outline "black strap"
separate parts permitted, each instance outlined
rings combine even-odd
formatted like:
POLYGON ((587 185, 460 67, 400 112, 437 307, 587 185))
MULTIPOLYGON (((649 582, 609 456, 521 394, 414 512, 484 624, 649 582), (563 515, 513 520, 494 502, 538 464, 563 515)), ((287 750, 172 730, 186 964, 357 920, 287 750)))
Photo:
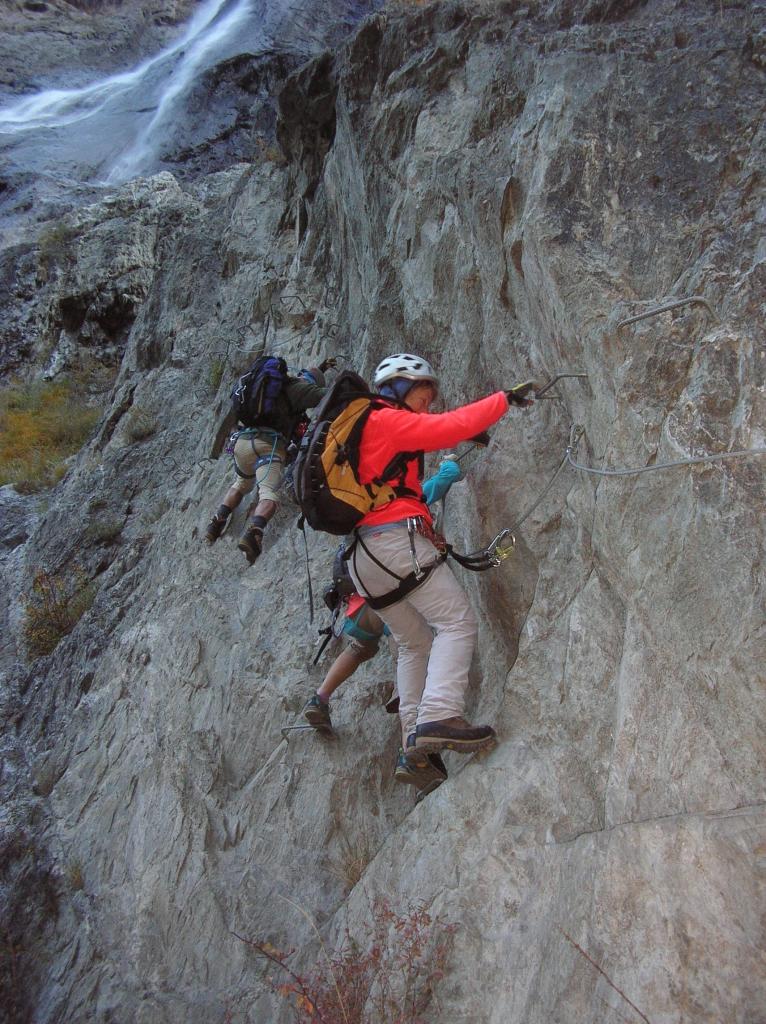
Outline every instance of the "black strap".
POLYGON ((496 567, 497 563, 492 560, 492 556, 487 552, 482 552, 477 555, 462 555, 455 551, 451 545, 447 545, 446 553, 465 569, 476 572, 481 572, 496 567))
POLYGON ((314 618, 314 612, 313 591, 310 570, 309 556, 307 539, 305 529, 305 520, 302 515, 298 522, 298 526, 302 533, 304 542, 307 579, 310 614, 310 624, 313 624, 314 618))
POLYGON ((353 557, 354 568, 361 582, 356 562, 356 545, 359 544, 370 559, 387 574, 398 581, 398 586, 393 590, 382 595, 375 597, 365 594, 366 603, 374 610, 384 609, 402 600, 427 580, 433 570, 443 563, 446 558, 446 553, 439 556, 437 560, 423 568, 419 576, 414 571, 402 578, 379 561, 364 543, 357 533, 346 554, 346 558, 353 557))
POLYGON ((334 635, 332 625, 318 631, 320 635, 324 635, 324 639, 318 650, 316 655, 312 663, 315 667, 317 665, 325 649, 334 635))
POLYGON ((444 561, 444 556, 424 569, 419 577, 413 572, 401 580, 399 586, 394 590, 378 597, 367 596, 366 600, 368 605, 375 611, 384 609, 402 600, 426 581, 434 569, 444 561))

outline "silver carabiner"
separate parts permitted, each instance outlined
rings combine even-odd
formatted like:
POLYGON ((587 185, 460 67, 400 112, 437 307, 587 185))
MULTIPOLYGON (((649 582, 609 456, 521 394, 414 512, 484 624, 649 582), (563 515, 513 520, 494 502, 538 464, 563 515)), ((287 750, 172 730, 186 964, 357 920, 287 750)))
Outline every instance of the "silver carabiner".
POLYGON ((414 537, 417 532, 417 519, 414 517, 407 517, 407 529, 409 537, 410 549, 414 575, 416 580, 420 580, 426 575, 421 567, 416 553, 414 537))

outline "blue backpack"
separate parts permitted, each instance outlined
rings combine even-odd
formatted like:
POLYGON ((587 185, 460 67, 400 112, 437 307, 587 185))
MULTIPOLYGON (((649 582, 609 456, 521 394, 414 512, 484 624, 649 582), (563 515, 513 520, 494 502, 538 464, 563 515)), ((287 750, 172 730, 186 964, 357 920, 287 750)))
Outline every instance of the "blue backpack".
POLYGON ((277 399, 284 387, 288 377, 287 364, 283 358, 262 355, 240 379, 231 393, 232 409, 238 419, 245 427, 270 426, 277 399))

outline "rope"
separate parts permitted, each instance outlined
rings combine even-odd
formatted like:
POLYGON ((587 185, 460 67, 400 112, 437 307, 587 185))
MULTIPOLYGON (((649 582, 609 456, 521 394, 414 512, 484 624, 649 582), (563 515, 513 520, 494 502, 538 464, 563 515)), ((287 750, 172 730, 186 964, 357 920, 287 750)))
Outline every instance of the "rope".
POLYGON ((609 469, 599 469, 581 464, 575 461, 577 445, 585 430, 579 425, 573 425, 570 437, 570 442, 565 453, 564 462, 568 462, 575 469, 594 475, 605 477, 621 477, 630 476, 684 466, 725 460, 726 459, 766 455, 766 448, 758 448, 692 457, 654 465, 637 468, 609 469))
POLYGON ((513 524, 507 532, 512 535, 536 509, 550 490, 565 465, 569 464, 575 469, 594 475, 605 477, 625 477, 689 465, 721 461, 727 459, 766 455, 766 448, 758 448, 692 457, 640 468, 603 469, 587 466, 576 461, 577 446, 585 432, 581 425, 573 424, 570 431, 570 438, 564 456, 545 487, 534 501, 513 524))
POLYGON ((513 534, 525 521, 539 505, 550 489, 567 462, 570 449, 568 449, 548 483, 538 497, 533 503, 514 523, 509 529, 513 534))

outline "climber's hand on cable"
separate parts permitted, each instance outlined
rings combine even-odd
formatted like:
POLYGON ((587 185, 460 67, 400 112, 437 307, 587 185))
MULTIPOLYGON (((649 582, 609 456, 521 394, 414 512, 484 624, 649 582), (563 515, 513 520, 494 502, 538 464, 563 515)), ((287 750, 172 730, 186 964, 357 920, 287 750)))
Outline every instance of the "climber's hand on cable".
POLYGON ((337 363, 337 357, 328 357, 319 364, 319 369, 324 373, 329 369, 334 368, 337 363))
POLYGON ((489 445, 491 438, 488 431, 484 431, 469 439, 469 443, 482 447, 486 447, 489 445))
POLYGON ((462 470, 459 464, 458 458, 455 453, 448 453, 440 459, 439 466, 439 472, 443 472, 453 483, 463 478, 462 470))
POLYGON ((534 393, 536 390, 536 384, 531 381, 525 381, 505 391, 509 404, 524 408, 530 407, 534 401, 534 393))

